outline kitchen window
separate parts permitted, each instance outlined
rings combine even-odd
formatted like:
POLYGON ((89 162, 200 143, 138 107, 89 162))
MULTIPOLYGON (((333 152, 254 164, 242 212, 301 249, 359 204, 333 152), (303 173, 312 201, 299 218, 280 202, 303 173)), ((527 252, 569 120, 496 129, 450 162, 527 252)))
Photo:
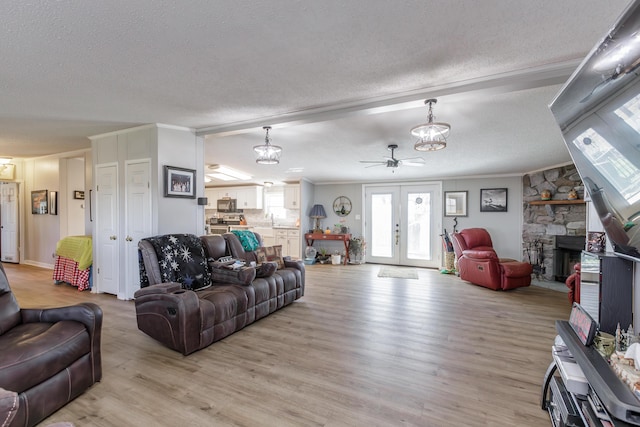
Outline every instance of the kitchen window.
POLYGON ((266 214, 271 217, 275 219, 286 219, 286 210, 284 207, 284 192, 265 192, 265 200, 266 214))

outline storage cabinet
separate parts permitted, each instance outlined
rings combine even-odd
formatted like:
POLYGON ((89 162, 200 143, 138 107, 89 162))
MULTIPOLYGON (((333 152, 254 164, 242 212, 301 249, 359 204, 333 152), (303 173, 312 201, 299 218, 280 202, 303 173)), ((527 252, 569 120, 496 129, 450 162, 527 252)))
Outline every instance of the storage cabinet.
POLYGON ((282 245, 282 256, 290 256, 294 258, 300 258, 301 254, 300 231, 296 229, 275 229, 275 245, 282 245))
POLYGON ((600 330, 614 335, 618 324, 625 329, 632 323, 632 314, 633 262, 609 253, 592 253, 583 251, 581 255, 580 304, 594 320, 600 323, 600 330))
POLYGON ((283 190, 284 192, 284 207, 287 209, 300 209, 300 187, 298 183, 293 185, 286 185, 283 190))
POLYGON ((206 188, 205 193, 208 199, 207 209, 217 209, 217 205, 216 201, 219 199, 226 198, 237 199, 237 209, 263 209, 263 187, 259 186, 249 186, 247 187, 224 187, 206 188))
POLYGON ((240 209, 263 209, 263 187, 257 186, 253 186, 251 187, 246 187, 238 188, 236 191, 237 207, 240 209))

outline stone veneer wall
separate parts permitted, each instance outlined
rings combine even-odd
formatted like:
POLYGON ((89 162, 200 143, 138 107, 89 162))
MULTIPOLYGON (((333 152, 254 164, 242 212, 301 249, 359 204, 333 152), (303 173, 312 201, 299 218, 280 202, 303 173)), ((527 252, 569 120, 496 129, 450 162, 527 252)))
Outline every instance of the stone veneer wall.
POLYGON ((580 200, 584 198, 584 188, 579 175, 574 165, 568 165, 526 175, 523 178, 523 193, 524 213, 523 230, 524 260, 535 262, 536 258, 531 252, 533 248, 533 243, 537 240, 543 243, 543 258, 544 272, 538 275, 540 279, 553 280, 553 252, 555 245, 555 236, 586 236, 586 204, 565 205, 561 204, 553 205, 548 204, 540 205, 529 205, 529 202, 541 199, 540 194, 544 189, 551 190, 552 200, 567 200, 569 191, 576 189, 580 200))

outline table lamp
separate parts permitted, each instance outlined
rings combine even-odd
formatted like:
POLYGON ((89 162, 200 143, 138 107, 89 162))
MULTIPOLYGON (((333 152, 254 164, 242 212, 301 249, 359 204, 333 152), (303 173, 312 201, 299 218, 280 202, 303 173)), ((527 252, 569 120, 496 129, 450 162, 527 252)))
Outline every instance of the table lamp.
POLYGON ((315 204, 312 208, 309 217, 315 219, 314 233, 315 232, 321 232, 320 223, 320 219, 326 218, 326 213, 324 207, 320 204, 315 204))

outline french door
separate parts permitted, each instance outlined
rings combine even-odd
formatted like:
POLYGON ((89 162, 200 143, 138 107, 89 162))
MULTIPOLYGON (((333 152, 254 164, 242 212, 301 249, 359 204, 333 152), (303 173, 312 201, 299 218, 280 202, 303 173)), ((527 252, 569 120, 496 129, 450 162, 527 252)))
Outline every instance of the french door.
POLYGON ((386 186, 365 186, 365 236, 367 244, 366 261, 374 263, 437 268, 441 265, 440 236, 442 208, 440 183, 423 183, 386 186))

